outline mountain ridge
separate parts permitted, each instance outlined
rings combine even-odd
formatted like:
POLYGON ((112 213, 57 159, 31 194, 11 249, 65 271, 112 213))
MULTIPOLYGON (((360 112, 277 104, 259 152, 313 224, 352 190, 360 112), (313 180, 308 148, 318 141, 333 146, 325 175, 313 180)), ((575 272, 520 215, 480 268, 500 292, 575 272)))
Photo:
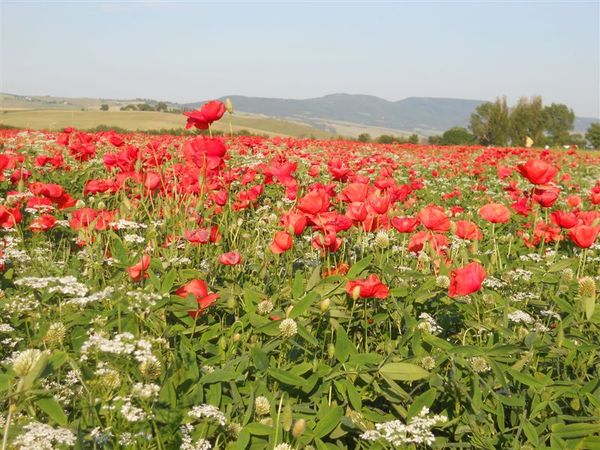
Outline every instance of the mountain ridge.
MULTIPOLYGON (((418 97, 414 96, 394 101, 387 100, 373 95, 336 93, 323 96, 304 99, 288 99, 272 97, 257 97, 236 95, 220 97, 219 100, 230 98, 236 110, 249 113, 304 121, 313 126, 325 129, 335 128, 337 123, 346 123, 394 130, 403 133, 414 132, 425 135, 438 134, 455 126, 467 127, 471 115, 479 105, 486 102, 486 100, 434 97, 418 97)), ((591 123, 600 121, 600 119, 585 117, 576 117, 573 131, 584 132, 591 123)), ((194 102, 182 105, 188 108, 197 108, 204 102, 194 102)))

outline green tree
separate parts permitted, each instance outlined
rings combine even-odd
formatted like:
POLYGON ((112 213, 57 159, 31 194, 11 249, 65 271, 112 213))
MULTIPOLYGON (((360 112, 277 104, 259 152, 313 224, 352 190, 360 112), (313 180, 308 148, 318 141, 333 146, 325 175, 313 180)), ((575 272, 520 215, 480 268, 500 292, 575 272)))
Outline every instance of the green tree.
POLYGON ((384 144, 390 144, 395 142, 396 141, 394 137, 395 136, 387 135, 380 135, 377 139, 377 143, 384 144))
POLYGON ((453 127, 443 133, 439 143, 443 145, 472 145, 477 143, 477 138, 466 129, 462 127, 453 127))
POLYGON ((419 142, 419 136, 415 133, 416 134, 411 134, 408 139, 408 142, 412 144, 418 144, 419 142))
POLYGON ((538 145, 542 145, 544 134, 544 118, 542 100, 541 96, 535 96, 530 99, 523 96, 512 110, 510 114, 510 137, 513 146, 525 146, 527 137, 529 137, 538 145))
POLYGON ((100 108, 101 111, 108 111, 109 109, 109 105, 107 104, 102 104, 100 108))
POLYGON ((587 141, 591 144, 592 147, 596 149, 600 149, 600 122, 596 122, 591 124, 587 130, 585 137, 587 141))
POLYGON ((570 132, 573 128, 575 117, 573 110, 568 108, 566 105, 553 103, 549 106, 546 106, 543 110, 543 116, 544 126, 548 136, 548 143, 552 145, 563 145, 571 142, 570 136, 570 132))
POLYGON ((358 135, 358 141, 361 142, 365 143, 373 141, 372 140, 372 138, 370 134, 368 133, 362 133, 358 135))
POLYGON ((469 128, 473 134, 482 145, 493 145, 504 146, 508 143, 510 128, 509 110, 506 101, 506 97, 501 98, 497 98, 494 103, 484 103, 478 106, 475 111, 471 116, 469 128))
POLYGON ((166 103, 164 102, 158 102, 155 108, 156 111, 167 111, 168 107, 166 103))
POLYGON ((433 136, 429 136, 428 139, 428 143, 430 144, 437 145, 441 144, 442 137, 439 135, 435 135, 433 136))

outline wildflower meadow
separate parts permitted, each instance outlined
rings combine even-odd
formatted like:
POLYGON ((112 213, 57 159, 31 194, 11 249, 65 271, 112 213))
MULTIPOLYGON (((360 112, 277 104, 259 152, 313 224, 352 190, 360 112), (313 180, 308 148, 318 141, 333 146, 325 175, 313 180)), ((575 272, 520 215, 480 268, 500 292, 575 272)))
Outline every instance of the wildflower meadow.
POLYGON ((263 449, 276 450, 469 448, 552 449, 600 449, 600 310, 596 301, 600 273, 600 154, 590 151, 363 143, 355 141, 227 136, 211 137, 211 123, 227 120, 227 105, 215 100, 185 115, 189 129, 205 130, 193 136, 122 134, 111 132, 0 130, 0 409, 1 449, 263 449))

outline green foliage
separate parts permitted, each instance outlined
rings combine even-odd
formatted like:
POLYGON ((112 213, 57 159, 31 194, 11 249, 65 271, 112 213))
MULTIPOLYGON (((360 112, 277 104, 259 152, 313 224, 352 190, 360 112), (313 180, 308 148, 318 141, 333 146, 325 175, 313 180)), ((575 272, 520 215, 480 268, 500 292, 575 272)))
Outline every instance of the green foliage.
POLYGON ((357 140, 360 142, 367 143, 372 141, 372 138, 370 134, 366 133, 361 133, 360 135, 359 133, 357 140))
POLYGON ((505 145, 509 142, 510 134, 510 120, 509 111, 505 97, 501 99, 498 97, 494 103, 484 103, 478 106, 475 112, 471 116, 469 129, 482 145, 494 145, 501 146, 505 145))
POLYGON ((585 138, 590 144, 593 148, 600 149, 600 121, 595 123, 591 124, 586 133, 585 138))
POLYGON ((109 105, 107 104, 103 104, 100 106, 100 110, 103 111, 108 111, 109 109, 109 105))
POLYGON ((442 145, 473 145, 477 143, 477 139, 466 129, 461 127, 454 127, 444 132, 438 143, 442 145))
POLYGON ((573 128, 575 117, 573 110, 568 108, 565 104, 552 104, 543 108, 543 117, 544 127, 548 135, 548 140, 551 145, 555 145, 574 144, 573 140, 569 133, 573 128))

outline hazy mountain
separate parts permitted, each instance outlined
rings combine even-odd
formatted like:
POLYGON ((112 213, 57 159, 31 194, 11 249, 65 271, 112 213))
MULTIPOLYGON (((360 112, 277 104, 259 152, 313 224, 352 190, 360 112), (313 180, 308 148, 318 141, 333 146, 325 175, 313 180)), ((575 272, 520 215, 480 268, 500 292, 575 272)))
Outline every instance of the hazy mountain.
MULTIPOLYGON (((281 118, 291 118, 324 128, 340 122, 407 132, 419 132, 425 134, 440 133, 454 126, 467 126, 471 115, 479 104, 484 103, 484 100, 474 100, 443 98, 411 97, 393 102, 375 96, 343 94, 333 94, 322 97, 299 100, 240 96, 230 96, 235 109, 239 111, 281 118)), ((575 122, 575 131, 585 131, 589 124, 599 119, 585 118, 577 118, 575 122)), ((189 108, 197 108, 202 102, 183 105, 189 108)))

